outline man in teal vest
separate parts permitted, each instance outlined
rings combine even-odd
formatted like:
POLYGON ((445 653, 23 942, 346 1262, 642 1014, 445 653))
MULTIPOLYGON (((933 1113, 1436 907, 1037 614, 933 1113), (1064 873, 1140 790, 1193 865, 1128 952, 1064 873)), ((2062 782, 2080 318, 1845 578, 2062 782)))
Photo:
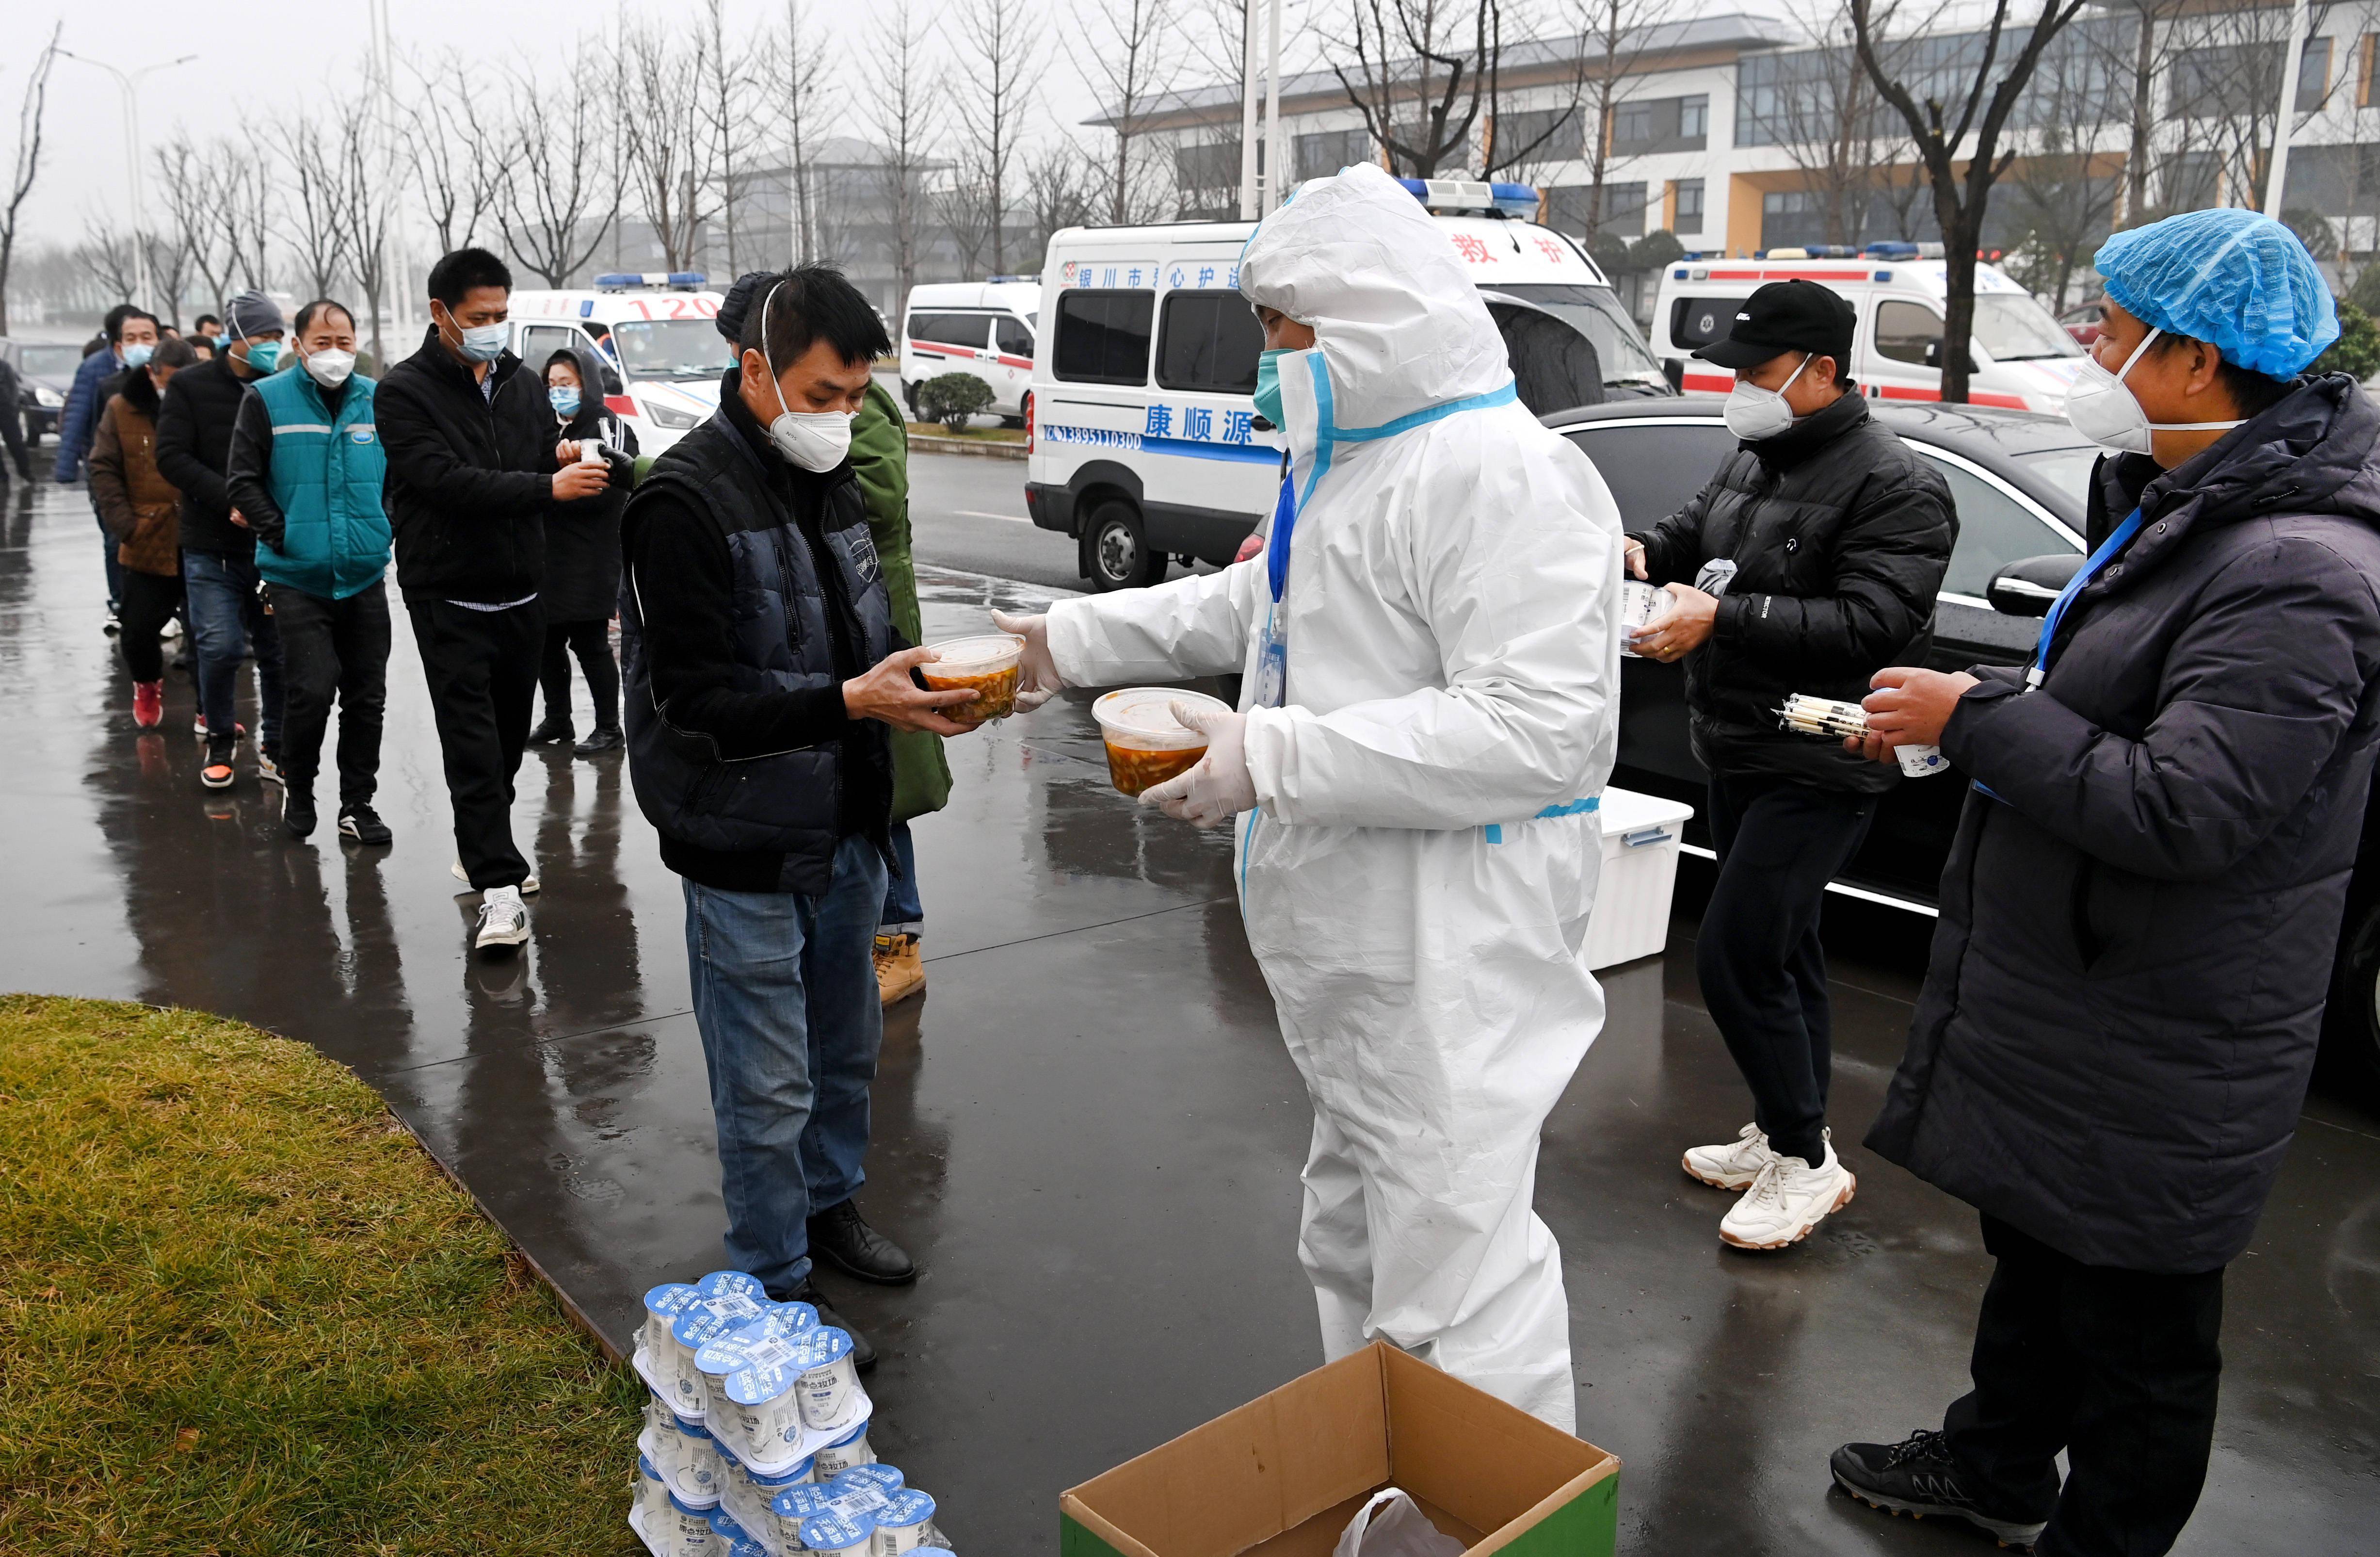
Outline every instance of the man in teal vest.
POLYGON ((374 422, 374 381, 356 375, 356 327, 348 309, 322 298, 307 305, 296 317, 296 367, 255 381, 237 411, 227 476, 236 516, 257 534, 256 562, 283 644, 286 701, 279 757, 285 779, 285 823, 293 838, 310 836, 317 820, 313 792, 333 694, 340 707, 338 830, 343 838, 369 845, 387 845, 392 833, 373 810, 392 628, 383 576, 391 556, 391 529, 382 505, 383 453, 374 422))

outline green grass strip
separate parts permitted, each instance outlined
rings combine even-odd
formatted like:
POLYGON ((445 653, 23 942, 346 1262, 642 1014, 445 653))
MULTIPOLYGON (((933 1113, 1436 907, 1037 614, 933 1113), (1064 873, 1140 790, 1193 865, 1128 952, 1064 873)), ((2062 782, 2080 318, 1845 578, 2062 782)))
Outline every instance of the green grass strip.
POLYGON ((625 1524, 640 1389, 626 1368, 609 1365, 505 1241, 355 1076, 303 1045, 200 1013, 86 1001, 0 995, 0 1550, 15 1557, 109 1551, 273 1557, 285 1553, 633 1553, 641 1550, 625 1524))

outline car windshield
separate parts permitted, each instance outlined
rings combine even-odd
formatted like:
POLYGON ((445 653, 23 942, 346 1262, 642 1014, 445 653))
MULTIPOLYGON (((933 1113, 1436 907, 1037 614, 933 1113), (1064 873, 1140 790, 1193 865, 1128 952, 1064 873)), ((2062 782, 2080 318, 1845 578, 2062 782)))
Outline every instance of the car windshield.
POLYGON ((1596 347, 1607 385, 1653 383, 1667 386, 1658 363, 1610 290, 1604 287, 1575 284, 1521 284, 1482 288, 1544 309, 1583 334, 1596 347))
POLYGON ((613 324, 610 336, 624 369, 630 378, 711 378, 734 362, 735 355, 712 322, 707 319, 662 321, 625 321, 613 324))
POLYGON ((2099 456, 2099 450, 2092 446, 2046 449, 2017 454, 2013 456, 2049 484, 2070 494, 2079 504, 2087 504, 2091 476, 2099 456))
POLYGON ((2082 356, 2082 348, 2037 301, 2029 297, 1989 295, 1976 297, 1972 338, 1997 362, 2082 356))
POLYGON ((72 377, 83 359, 79 344, 33 344, 19 347, 18 371, 27 376, 46 377, 72 377))

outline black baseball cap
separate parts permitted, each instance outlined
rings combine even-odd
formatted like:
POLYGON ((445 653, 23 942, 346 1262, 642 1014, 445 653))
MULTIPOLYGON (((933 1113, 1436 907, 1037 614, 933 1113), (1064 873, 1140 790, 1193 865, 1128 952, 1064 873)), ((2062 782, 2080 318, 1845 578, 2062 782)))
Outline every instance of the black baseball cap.
POLYGON ((1847 377, 1853 338, 1855 313, 1851 304, 1838 293, 1814 281, 1795 279, 1764 285, 1751 295, 1737 312, 1730 334, 1693 352, 1694 357, 1730 370, 1755 368, 1786 352, 1800 351, 1834 358, 1840 377, 1847 377))

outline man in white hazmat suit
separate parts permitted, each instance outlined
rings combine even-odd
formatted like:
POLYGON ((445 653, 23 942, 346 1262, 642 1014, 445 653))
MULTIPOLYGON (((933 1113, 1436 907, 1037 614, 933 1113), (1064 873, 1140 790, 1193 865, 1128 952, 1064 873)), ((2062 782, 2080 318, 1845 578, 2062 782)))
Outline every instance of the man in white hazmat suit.
POLYGON ((1618 514, 1593 466, 1517 403, 1505 348, 1456 251, 1412 195, 1377 168, 1363 165, 1306 186, 1257 230, 1242 256, 1242 287, 1268 325, 1269 360, 1293 464, 1268 555, 1163 587, 1063 602, 1044 617, 1001 618, 1026 638, 1027 692, 1246 671, 1242 712, 1207 717, 1212 745, 1198 767, 1143 797, 1202 825, 1239 816, 1238 874, 1246 930, 1316 1113, 1300 1239, 1331 1359, 1381 1337, 1568 1431, 1575 1428, 1566 1302, 1557 1241, 1531 1210, 1540 1125, 1602 1026, 1603 998, 1581 955, 1601 855, 1596 804, 1616 748, 1618 514))

